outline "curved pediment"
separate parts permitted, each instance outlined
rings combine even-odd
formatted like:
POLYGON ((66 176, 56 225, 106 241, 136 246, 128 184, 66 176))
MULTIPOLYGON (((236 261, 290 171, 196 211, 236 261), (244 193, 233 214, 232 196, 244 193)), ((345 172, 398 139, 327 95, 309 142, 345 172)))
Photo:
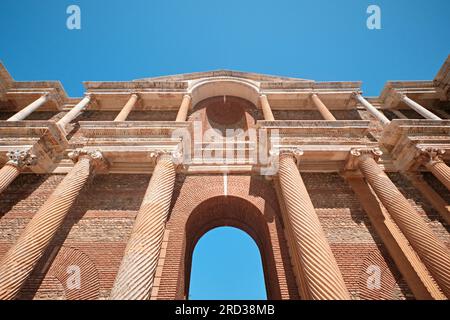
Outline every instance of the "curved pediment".
POLYGON ((246 79, 258 82, 291 81, 298 81, 311 82, 312 80, 297 78, 279 76, 262 74, 257 73, 228 70, 221 69, 221 70, 208 71, 204 72, 198 72, 181 74, 158 77, 153 77, 134 80, 137 81, 187 81, 203 79, 207 78, 228 77, 246 79))

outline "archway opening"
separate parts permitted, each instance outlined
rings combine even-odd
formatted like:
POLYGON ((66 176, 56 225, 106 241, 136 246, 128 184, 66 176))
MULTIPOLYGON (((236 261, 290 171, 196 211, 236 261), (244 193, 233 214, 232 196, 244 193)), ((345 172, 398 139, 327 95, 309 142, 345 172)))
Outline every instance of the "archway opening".
POLYGON ((263 266, 260 251, 255 241, 245 232, 237 228, 231 227, 218 227, 209 231, 201 237, 195 246, 193 254, 189 290, 189 300, 263 300, 267 299, 267 293, 264 276, 263 266))

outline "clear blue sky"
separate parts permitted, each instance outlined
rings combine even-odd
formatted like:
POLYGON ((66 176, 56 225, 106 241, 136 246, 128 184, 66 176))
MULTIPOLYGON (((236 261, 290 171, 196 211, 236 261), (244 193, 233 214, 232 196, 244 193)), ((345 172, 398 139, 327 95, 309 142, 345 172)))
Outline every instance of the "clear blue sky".
POLYGON ((229 227, 221 227, 212 230, 207 233, 200 239, 195 248, 193 258, 189 298, 193 300, 206 299, 245 299, 260 300, 267 299, 265 288, 263 271, 260 253, 256 244, 252 238, 246 233, 238 229, 229 227))
POLYGON ((60 80, 71 96, 81 96, 83 91, 81 82, 88 80, 128 80, 145 77, 223 68, 299 77, 321 81, 346 80, 362 80, 366 95, 378 95, 386 80, 421 79, 432 79, 450 51, 450 0, 311 0, 307 1, 293 0, 257 0, 253 1, 233 0, 222 1, 210 0, 177 1, 173 0, 44 0, 0 0, 0 57, 16 80, 60 80), (367 6, 374 3, 382 8, 382 30, 370 30, 366 28, 367 6), (78 31, 66 29, 66 9, 72 3, 81 7, 82 30, 78 31))
MULTIPOLYGON (((386 80, 413 80, 432 79, 450 52, 450 0, 306 0, 260 0, 255 1, 233 0, 193 0, 187 1, 115 0, 0 0, 0 58, 16 80, 60 80, 70 96, 81 96, 83 92, 82 81, 129 80, 145 77, 218 69, 231 69, 289 76, 324 81, 362 80, 365 95, 378 95, 386 80), (66 25, 66 9, 71 3, 81 7, 81 30, 67 30, 66 25), (370 30, 366 28, 367 8, 371 3, 381 7, 382 30, 370 30)), ((235 285, 235 291, 221 298, 261 297, 265 294, 261 278, 261 271, 248 272, 249 265, 259 270, 260 260, 256 246, 245 234, 228 229, 217 229, 203 237, 195 252, 191 293, 193 298, 216 298, 219 288, 235 285), (231 248, 238 249, 242 264, 238 267, 229 263, 234 260, 214 256, 217 252, 231 254, 231 248), (223 276, 221 281, 209 282, 211 267, 223 276), (244 277, 239 281, 231 282, 231 275, 244 277)))

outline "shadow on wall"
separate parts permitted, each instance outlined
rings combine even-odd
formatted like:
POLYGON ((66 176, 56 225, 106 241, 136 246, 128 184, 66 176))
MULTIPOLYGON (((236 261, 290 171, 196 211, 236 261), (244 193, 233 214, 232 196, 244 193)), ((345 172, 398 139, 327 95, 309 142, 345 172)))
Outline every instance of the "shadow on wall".
MULTIPOLYGON (((66 240, 73 227, 78 224, 88 211, 130 211, 136 212, 138 211, 148 184, 150 176, 136 175, 97 175, 84 187, 63 223, 61 227, 53 239, 42 257, 39 261, 19 294, 18 299, 33 299, 39 290, 46 276, 52 268, 57 270, 56 259, 61 262, 66 251, 75 252, 73 259, 81 261, 83 265, 87 266, 89 270, 93 269, 87 261, 84 253, 75 246, 68 244, 66 246, 66 240), (61 253, 62 248, 65 248, 61 253)), ((94 288, 89 288, 87 296, 92 296, 98 290, 94 288)), ((71 298, 71 292, 66 290, 66 297, 71 298)), ((51 274, 62 274, 55 271, 51 274)), ((77 239, 76 241, 82 241, 86 239, 77 239)), ((61 275, 60 279, 65 279, 61 275)))

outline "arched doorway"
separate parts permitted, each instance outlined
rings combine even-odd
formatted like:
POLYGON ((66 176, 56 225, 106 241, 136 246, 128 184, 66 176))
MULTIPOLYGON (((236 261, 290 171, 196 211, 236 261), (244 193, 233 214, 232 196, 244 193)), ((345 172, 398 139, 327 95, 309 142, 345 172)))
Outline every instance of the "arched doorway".
POLYGON ((241 230, 233 227, 219 227, 209 231, 200 238, 196 245, 193 253, 189 292, 188 299, 193 300, 262 300, 267 299, 267 294, 264 279, 264 274, 260 252, 256 243, 248 234, 241 230))
POLYGON ((266 218, 260 210, 247 200, 233 196, 217 196, 209 199, 198 205, 190 215, 186 224, 185 255, 185 281, 184 296, 187 297, 190 290, 191 272, 194 249, 201 238, 207 233, 215 228, 227 226, 236 228, 242 230, 251 237, 256 244, 260 253, 265 285, 268 299, 280 299, 280 290, 277 273, 275 266, 274 255, 270 240, 270 235, 267 224, 266 218))

